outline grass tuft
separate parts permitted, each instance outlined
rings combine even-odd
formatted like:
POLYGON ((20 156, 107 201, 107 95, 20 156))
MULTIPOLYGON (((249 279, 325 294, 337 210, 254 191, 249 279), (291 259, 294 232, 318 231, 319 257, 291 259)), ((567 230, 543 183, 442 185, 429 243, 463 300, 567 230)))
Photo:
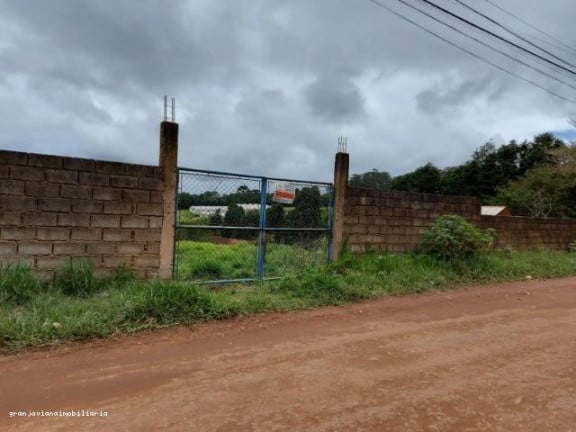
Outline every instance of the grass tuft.
POLYGON ((127 321, 144 322, 151 322, 161 324, 188 323, 201 320, 220 319, 238 315, 240 311, 228 296, 207 290, 208 289, 185 283, 156 281, 143 286, 139 286, 134 292, 134 302, 125 317, 127 321))
POLYGON ((0 305, 4 304, 19 305, 24 304, 33 298, 38 292, 39 282, 34 279, 32 275, 29 267, 18 265, 0 265, 0 305))
POLYGON ((76 297, 89 297, 93 295, 104 288, 104 280, 96 277, 94 273, 94 269, 92 263, 85 261, 76 262, 71 260, 57 270, 53 282, 53 287, 66 295, 76 297))

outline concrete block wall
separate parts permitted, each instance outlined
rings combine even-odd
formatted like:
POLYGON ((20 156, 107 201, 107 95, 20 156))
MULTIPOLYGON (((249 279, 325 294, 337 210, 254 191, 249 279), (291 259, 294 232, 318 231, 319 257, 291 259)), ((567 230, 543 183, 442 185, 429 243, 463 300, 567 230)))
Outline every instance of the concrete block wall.
POLYGON ((515 249, 521 250, 534 249, 540 248, 550 250, 568 250, 571 242, 576 240, 576 219, 542 218, 516 217, 494 216, 482 216, 479 222, 479 226, 483 228, 491 228, 495 229, 497 233, 495 247, 505 247, 510 246, 515 249))
POLYGON ((163 171, 159 167, 7 151, 0 151, 0 264, 22 263, 30 266, 38 276, 49 278, 56 268, 70 260, 90 260, 100 274, 110 274, 121 265, 134 269, 140 277, 156 277, 159 271, 161 230, 163 223, 163 171))
POLYGON ((352 252, 358 253, 375 252, 401 252, 410 251, 417 247, 425 230, 440 216, 447 214, 454 214, 462 216, 470 222, 483 229, 492 228, 497 232, 495 247, 499 248, 509 246, 519 250, 525 250, 542 248, 549 250, 568 250, 570 243, 576 239, 576 219, 551 219, 499 216, 481 216, 481 206, 478 198, 364 189, 348 188, 346 195, 344 232, 352 252))
POLYGON ((419 243, 422 235, 427 227, 431 225, 436 218, 445 214, 455 214, 460 215, 473 222, 478 222, 480 218, 480 201, 472 197, 459 197, 430 194, 356 188, 347 188, 344 210, 344 233, 351 251, 355 253, 378 252, 403 252, 413 250, 419 243))
POLYGON ((352 253, 385 252, 405 252, 413 250, 420 244, 422 234, 440 216, 450 214, 460 215, 480 228, 492 228, 496 230, 497 234, 495 247, 503 247, 510 246, 516 249, 529 249, 568 250, 570 243, 576 240, 576 219, 547 219, 501 216, 481 216, 481 204, 478 198, 357 188, 352 188, 348 186, 349 168, 349 154, 338 151, 335 159, 334 182, 335 194, 332 233, 332 259, 338 259, 346 242, 352 253))

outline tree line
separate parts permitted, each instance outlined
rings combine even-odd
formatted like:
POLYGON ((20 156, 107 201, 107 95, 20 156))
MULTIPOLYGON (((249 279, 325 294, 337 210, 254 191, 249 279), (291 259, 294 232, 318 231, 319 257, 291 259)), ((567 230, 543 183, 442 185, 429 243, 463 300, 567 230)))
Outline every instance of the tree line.
MULTIPOLYGON (((224 194, 214 191, 206 191, 198 194, 194 194, 186 192, 180 192, 178 195, 178 209, 183 210, 188 209, 193 206, 227 206, 231 204, 260 204, 261 200, 261 192, 257 189, 250 189, 245 185, 240 185, 235 192, 224 194)), ((295 202, 299 200, 305 199, 312 194, 318 194, 319 200, 321 206, 328 206, 329 198, 329 194, 325 193, 321 194, 317 186, 309 187, 297 188, 295 192, 295 202), (303 193, 305 198, 299 198, 303 193), (314 190, 317 192, 310 192, 314 190)), ((266 201, 268 205, 274 204, 273 198, 273 194, 267 194, 266 201)))
POLYGON ((440 169, 430 162, 409 173, 395 177, 384 171, 374 170, 361 174, 355 174, 350 179, 350 186, 413 192, 435 193, 449 195, 474 196, 479 197, 484 205, 507 205, 514 215, 521 215, 537 217, 576 217, 576 146, 567 144, 550 133, 537 135, 533 140, 520 143, 514 140, 498 147, 494 142, 489 142, 478 148, 466 162, 457 166, 440 169))
MULTIPOLYGON (((179 208, 185 211, 192 206, 204 205, 213 206, 226 206, 225 212, 217 210, 212 214, 203 219, 209 225, 214 227, 213 234, 224 237, 252 240, 258 238, 258 231, 241 229, 245 227, 259 227, 260 213, 258 209, 245 210, 240 204, 260 204, 260 192, 250 190, 240 187, 234 194, 222 195, 215 193, 205 193, 198 195, 192 195, 184 193, 179 195, 179 208), (236 229, 217 229, 222 226, 227 227, 240 227, 236 229), (210 197, 202 201, 202 197, 210 197)), ((297 190, 293 204, 289 206, 273 202, 272 195, 266 197, 269 205, 266 211, 266 228, 324 228, 328 226, 327 208, 329 200, 329 194, 321 194, 318 187, 305 187, 297 190)), ((278 231, 273 234, 275 241, 286 243, 305 242, 321 238, 326 233, 320 232, 310 232, 278 231)), ((180 229, 178 236, 180 240, 199 240, 203 234, 194 229, 180 229)))
MULTIPOLYGON (((274 203, 266 210, 266 227, 319 228, 328 224, 323 216, 322 207, 323 209, 322 197, 317 187, 308 187, 302 189, 297 192, 292 206, 288 207, 282 204, 274 203)), ((209 225, 218 226, 226 226, 255 227, 259 226, 260 216, 260 211, 256 209, 246 211, 237 203, 233 201, 227 205, 226 213, 223 216, 220 211, 216 211, 208 220, 209 225)))

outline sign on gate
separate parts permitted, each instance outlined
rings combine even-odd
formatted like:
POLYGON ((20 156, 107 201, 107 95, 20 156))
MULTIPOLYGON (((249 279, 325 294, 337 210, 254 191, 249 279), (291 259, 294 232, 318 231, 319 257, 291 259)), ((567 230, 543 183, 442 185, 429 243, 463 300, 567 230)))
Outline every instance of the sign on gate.
POLYGON ((295 197, 295 188, 293 184, 278 184, 275 189, 273 196, 273 201, 278 203, 285 204, 289 204, 289 205, 293 204, 295 197))

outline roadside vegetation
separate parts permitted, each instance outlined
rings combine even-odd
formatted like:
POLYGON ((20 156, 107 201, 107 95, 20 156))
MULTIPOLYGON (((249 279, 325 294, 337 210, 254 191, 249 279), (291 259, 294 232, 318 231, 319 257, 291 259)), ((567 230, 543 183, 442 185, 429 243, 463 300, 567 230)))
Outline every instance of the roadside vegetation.
MULTIPOLYGON (((338 262, 297 269, 283 279, 246 286, 228 286, 217 289, 184 281, 137 281, 129 271, 120 268, 114 278, 98 279, 88 263, 71 263, 61 268, 52 281, 40 281, 33 278, 28 268, 15 266, 0 266, 0 352, 9 353, 25 348, 46 346, 64 341, 93 339, 153 328, 202 322, 271 311, 288 311, 330 305, 339 305, 391 295, 415 294, 472 284, 514 280, 556 278, 576 275, 576 253, 543 251, 525 252, 507 250, 486 252, 492 233, 476 231, 459 217, 449 216, 439 219, 427 234, 419 251, 405 254, 375 254, 355 256, 346 253, 338 262), (450 254, 434 252, 448 250, 450 254), (441 248, 437 248, 438 242, 443 242, 441 248)), ((199 257, 219 253, 213 263, 229 261, 225 254, 238 245, 213 245, 214 250, 203 250, 199 257)), ((302 260, 302 253, 296 248, 278 248, 282 260, 302 260), (290 251, 298 256, 288 258, 290 251)), ((204 264, 206 271, 210 271, 212 264, 204 264)))

